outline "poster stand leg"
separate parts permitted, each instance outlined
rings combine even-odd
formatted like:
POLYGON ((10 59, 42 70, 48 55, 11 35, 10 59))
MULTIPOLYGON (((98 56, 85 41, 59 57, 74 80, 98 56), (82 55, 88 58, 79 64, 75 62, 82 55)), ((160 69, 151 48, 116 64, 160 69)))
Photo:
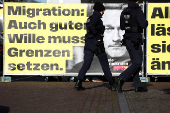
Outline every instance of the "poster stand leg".
MULTIPOLYGON (((147 29, 143 30, 143 34, 144 32, 143 37, 144 42, 143 45, 143 59, 142 72, 142 77, 140 77, 141 82, 150 82, 150 78, 147 77, 146 68, 147 68, 146 65, 147 58, 146 54, 147 50, 146 51, 147 46, 146 48, 147 42, 147 37, 146 39, 147 34, 146 36, 147 32, 146 30, 147 29)), ((145 0, 144 2, 143 0, 143 10, 145 15, 147 15, 147 3, 149 3, 145 0)))
POLYGON ((5 77, 4 74, 1 78, 0 76, 0 82, 11 82, 11 77, 5 77))

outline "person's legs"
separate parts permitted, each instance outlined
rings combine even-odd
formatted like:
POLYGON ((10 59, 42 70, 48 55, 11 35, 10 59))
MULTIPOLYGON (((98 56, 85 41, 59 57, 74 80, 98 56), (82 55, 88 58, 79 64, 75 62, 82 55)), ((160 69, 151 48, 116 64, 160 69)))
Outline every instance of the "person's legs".
POLYGON ((139 49, 136 50, 133 46, 133 42, 132 44, 131 40, 126 40, 126 47, 130 56, 132 64, 124 71, 119 75, 118 87, 118 91, 121 92, 122 92, 122 87, 123 83, 129 79, 133 74, 134 76, 134 82, 135 86, 137 86, 141 84, 141 81, 139 79, 139 71, 142 64, 142 60, 143 54, 142 50, 141 45, 139 45, 139 49))
POLYGON ((90 39, 85 42, 84 51, 84 62, 82 67, 79 72, 77 79, 77 81, 75 85, 74 89, 80 90, 84 90, 85 88, 82 87, 82 81, 86 73, 90 67, 92 62, 93 58, 96 48, 96 46, 94 42, 95 39, 90 39))
POLYGON ((133 78, 134 86, 137 87, 142 87, 142 84, 140 80, 139 75, 140 68, 134 73, 133 78))
POLYGON ((90 67, 91 64, 93 59, 94 54, 90 51, 86 50, 84 50, 84 62, 82 67, 79 72, 77 79, 79 80, 83 80, 84 77, 86 73, 90 67))
POLYGON ((132 75, 136 76, 134 75, 139 75, 135 73, 137 73, 137 72, 139 73, 139 69, 141 67, 142 63, 142 59, 143 55, 141 45, 139 45, 139 49, 137 50, 134 48, 132 43, 131 40, 126 40, 126 47, 129 53, 131 60, 132 64, 124 71, 121 73, 119 77, 123 79, 125 81, 127 81, 132 75))
POLYGON ((147 87, 144 87, 141 82, 139 78, 139 74, 140 68, 134 73, 133 80, 135 88, 135 92, 147 92, 148 91, 147 87))
POLYGON ((87 71, 90 67, 91 63, 93 59, 94 54, 90 51, 88 50, 84 50, 84 55, 85 53, 84 58, 84 62, 82 67, 79 72, 76 83, 74 89, 79 90, 83 90, 86 88, 82 87, 82 81, 87 71))
POLYGON ((108 80, 112 91, 115 91, 116 89, 116 85, 112 78, 112 75, 110 70, 107 56, 105 52, 99 55, 97 55, 98 58, 100 63, 105 76, 107 80, 108 80))
POLYGON ((97 55, 97 56, 101 65, 103 71, 106 78, 109 82, 110 82, 114 81, 112 79, 112 75, 110 70, 108 61, 106 53, 101 53, 103 54, 97 55))

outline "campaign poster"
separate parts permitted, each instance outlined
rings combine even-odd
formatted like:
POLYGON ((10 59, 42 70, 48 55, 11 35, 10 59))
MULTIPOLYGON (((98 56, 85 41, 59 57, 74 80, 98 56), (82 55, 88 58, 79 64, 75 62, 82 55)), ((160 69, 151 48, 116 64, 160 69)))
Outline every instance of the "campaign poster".
POLYGON ((148 3, 148 13, 147 18, 149 22, 149 24, 147 30, 147 71, 148 75, 157 74, 170 74, 169 72, 170 68, 170 57, 169 59, 170 51, 170 4, 166 3, 148 3))
MULTIPOLYGON (((93 13, 93 4, 81 4, 47 3, 17 3, 5 2, 4 5, 4 75, 65 75, 73 73, 77 75, 83 64, 85 38, 86 30, 86 21, 89 16, 93 13)), ((102 18, 101 18, 105 27, 104 37, 103 39, 106 53, 107 53, 110 69, 113 75, 117 73, 119 74, 128 67, 131 63, 128 53, 125 46, 121 46, 121 41, 123 37, 124 32, 120 28, 120 15, 123 9, 127 7, 127 4, 121 3, 106 3, 104 5, 106 9, 104 14, 102 18)), ((87 73, 92 74, 103 73, 102 69, 97 57, 96 58, 95 54, 90 68, 87 73)))

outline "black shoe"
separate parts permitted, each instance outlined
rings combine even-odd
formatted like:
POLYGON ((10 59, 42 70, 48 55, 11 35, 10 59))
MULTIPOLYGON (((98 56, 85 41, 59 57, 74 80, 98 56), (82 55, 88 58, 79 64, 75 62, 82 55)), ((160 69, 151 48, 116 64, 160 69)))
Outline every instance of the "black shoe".
POLYGON ((135 92, 147 92, 148 91, 147 87, 136 87, 135 90, 135 92))
POLYGON ((82 85, 82 80, 77 80, 76 85, 75 83, 74 89, 79 90, 85 90, 84 86, 83 88, 82 85))
POLYGON ((119 93, 123 92, 122 89, 123 83, 124 85, 124 80, 120 78, 119 79, 117 85, 117 90, 119 93))
POLYGON ((110 82, 109 83, 111 90, 112 91, 116 91, 116 83, 110 82))

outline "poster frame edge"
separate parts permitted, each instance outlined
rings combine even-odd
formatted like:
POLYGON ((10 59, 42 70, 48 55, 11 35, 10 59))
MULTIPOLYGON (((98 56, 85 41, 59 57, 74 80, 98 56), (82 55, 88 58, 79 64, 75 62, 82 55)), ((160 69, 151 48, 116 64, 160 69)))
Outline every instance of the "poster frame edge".
POLYGON ((170 76, 170 73, 166 74, 168 73, 147 73, 147 75, 153 75, 164 76, 162 75, 170 76))
MULTIPOLYGON (((146 49, 145 47, 146 51, 145 49, 146 53, 146 61, 145 62, 146 66, 145 64, 146 71, 145 74, 147 78, 147 73, 148 69, 147 68, 148 57, 147 53, 148 54, 147 50, 148 40, 147 42, 148 38, 148 26, 146 29, 146 49)), ((148 1, 146 1, 146 18, 148 21, 148 1)))
POLYGON ((5 3, 4 0, 3 1, 3 58, 2 56, 3 60, 3 66, 2 64, 3 68, 3 77, 5 77, 5 66, 4 68, 5 64, 5 57, 4 53, 6 52, 4 52, 5 46, 5 37, 4 39, 5 35, 4 36, 5 32, 4 29, 5 31, 5 24, 4 20, 5 22, 4 18, 5 20, 4 16, 5 18, 4 13, 5 5, 6 1, 5 3))

